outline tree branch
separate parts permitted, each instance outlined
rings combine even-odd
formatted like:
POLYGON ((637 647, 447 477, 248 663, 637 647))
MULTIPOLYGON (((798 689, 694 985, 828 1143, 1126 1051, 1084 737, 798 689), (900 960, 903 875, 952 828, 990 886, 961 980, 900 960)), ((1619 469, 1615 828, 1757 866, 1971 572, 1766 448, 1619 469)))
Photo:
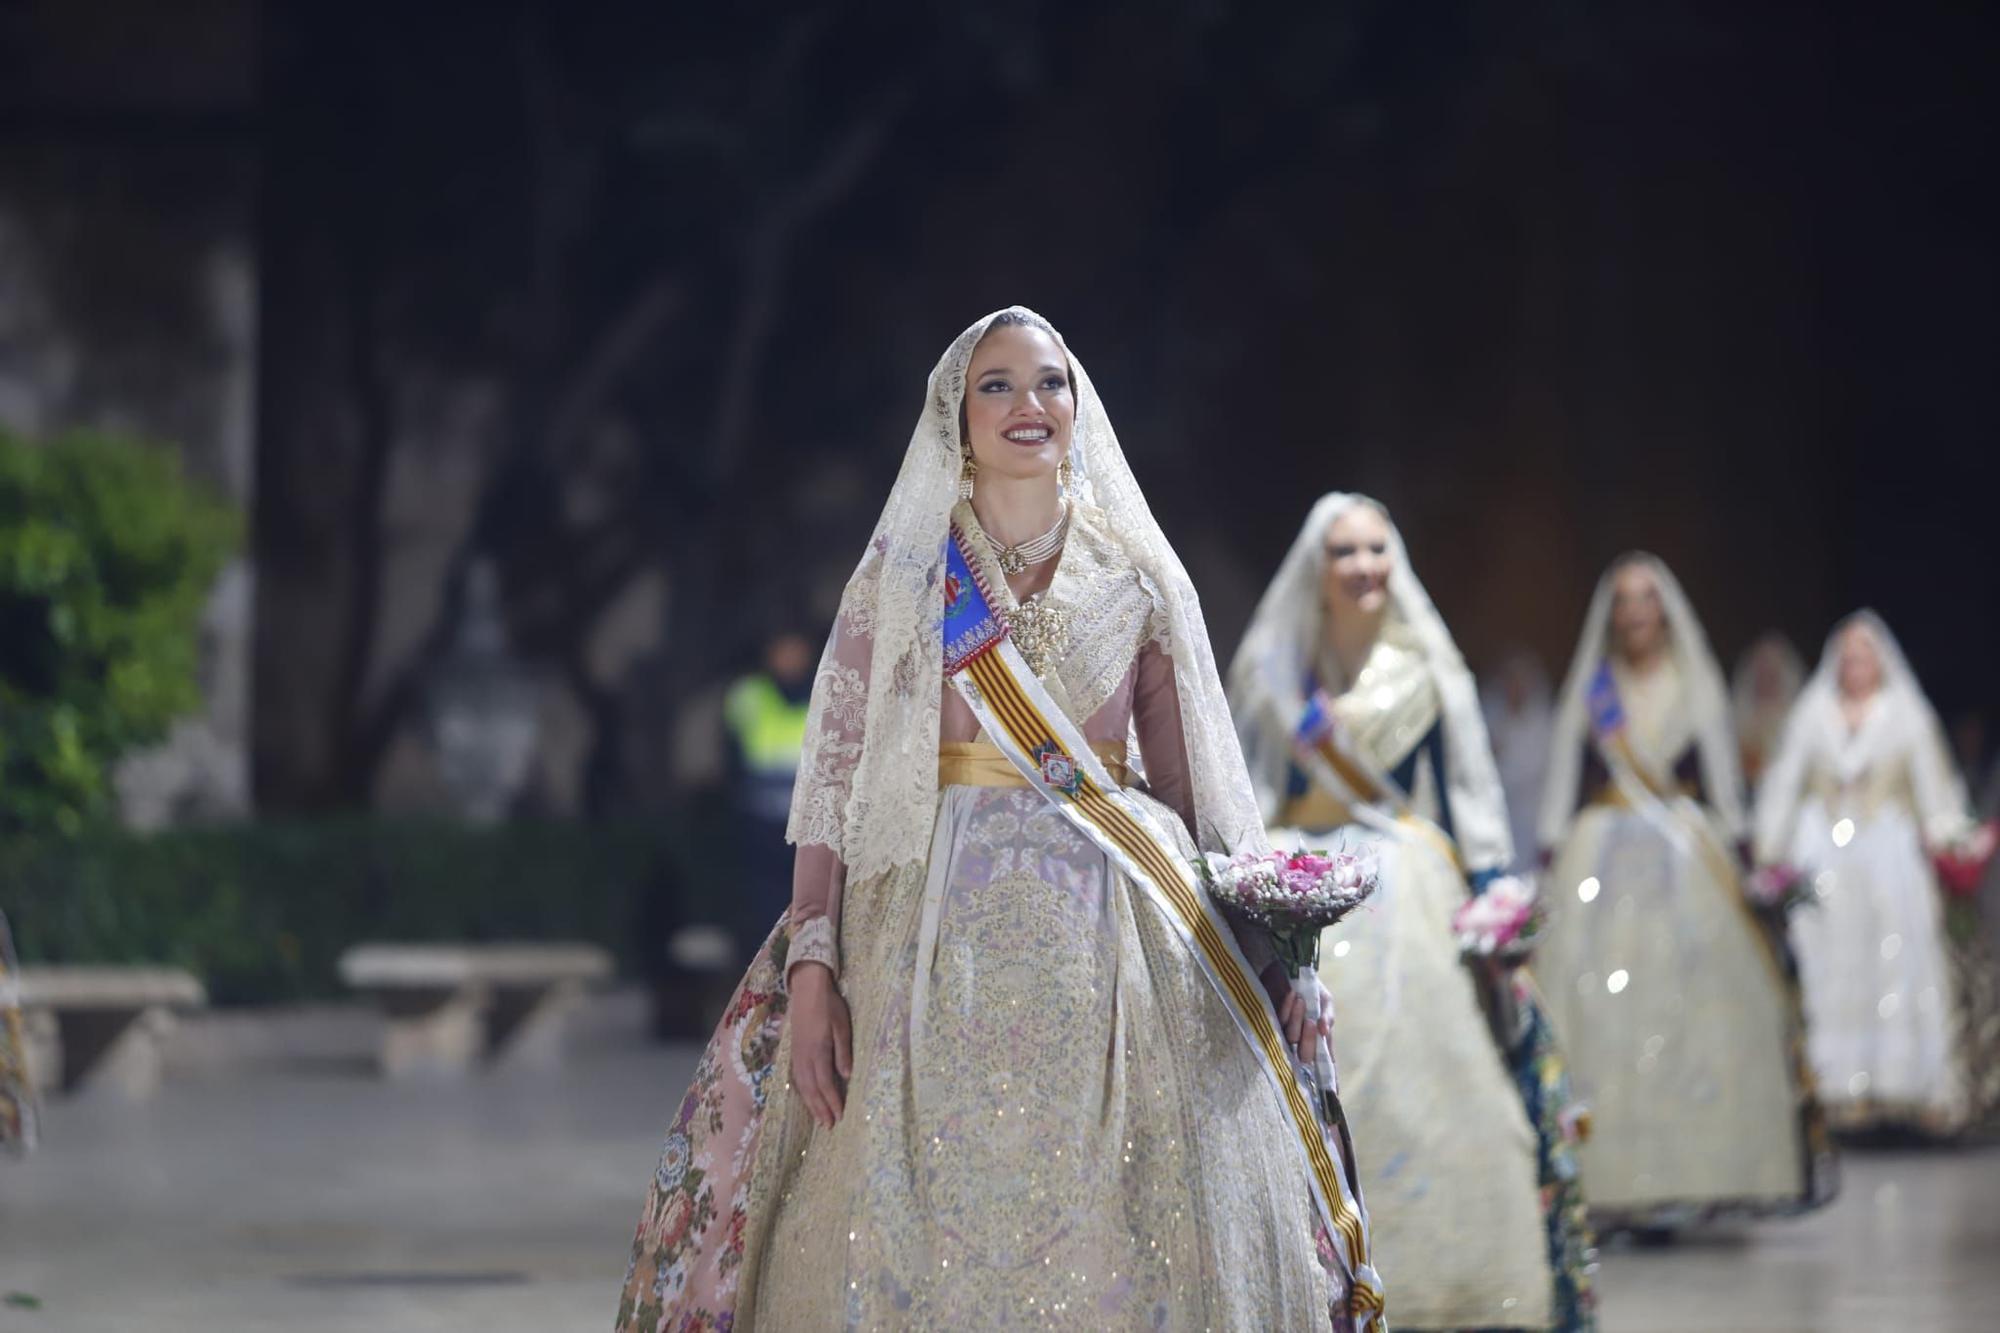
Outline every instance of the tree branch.
POLYGON ((601 334, 576 365, 564 387, 556 394, 539 447, 546 456, 558 457, 568 450, 602 407, 607 396, 646 349, 653 337, 686 306, 686 284, 676 275, 658 274, 645 284, 622 313, 601 334))
POLYGON ((803 182, 773 204, 754 229, 747 250, 743 293, 729 340, 715 410, 711 419, 708 476, 713 479, 725 478, 735 467, 747 433, 758 364, 776 321, 789 253, 796 232, 852 189, 881 152, 893 123, 912 91, 907 83, 892 90, 881 106, 854 124, 803 182))

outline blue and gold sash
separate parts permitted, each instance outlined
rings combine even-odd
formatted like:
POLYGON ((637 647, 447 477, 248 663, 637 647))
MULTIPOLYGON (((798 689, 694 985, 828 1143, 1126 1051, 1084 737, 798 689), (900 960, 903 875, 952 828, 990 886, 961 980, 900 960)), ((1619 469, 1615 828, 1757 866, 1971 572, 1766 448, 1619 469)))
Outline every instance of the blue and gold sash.
POLYGON ((1636 812, 1677 850, 1700 859, 1716 882, 1732 891, 1729 896, 1752 926, 1753 935, 1767 946, 1764 951, 1768 963, 1778 973, 1781 986, 1789 984, 1784 964, 1770 947, 1767 933, 1742 889, 1742 874, 1733 856, 1717 839, 1705 814, 1692 796, 1650 769, 1633 746, 1628 717, 1609 658, 1601 662, 1587 689, 1586 704, 1592 736, 1624 807, 1636 812))
POLYGON ((1398 782, 1351 742, 1349 734, 1327 707, 1323 696, 1316 691, 1309 699, 1295 733, 1297 761, 1308 778, 1350 810, 1361 823, 1390 836, 1402 838, 1418 837, 1433 844, 1462 875, 1466 869, 1455 841, 1441 826, 1419 814, 1398 782))
POLYGON ((1342 1132, 1323 1124, 1313 1098, 1296 1072, 1269 1000, 1191 866, 1174 852, 1147 807, 1115 782, 1072 721, 1055 704, 1019 653, 963 546, 965 536, 954 527, 946 546, 943 635, 945 672, 989 737, 1033 786, 1150 899, 1212 984, 1282 1100, 1305 1164, 1310 1189, 1349 1284, 1348 1304, 1358 1329, 1379 1328, 1383 1304, 1381 1282, 1371 1265, 1366 1214, 1342 1132))
POLYGON ((1586 691, 1586 707, 1592 734, 1611 774, 1621 788, 1635 784, 1640 791, 1626 793, 1635 805, 1643 805, 1647 796, 1660 805, 1670 801, 1677 795, 1672 785, 1650 769, 1633 747, 1628 719, 1609 659, 1601 662, 1586 691))

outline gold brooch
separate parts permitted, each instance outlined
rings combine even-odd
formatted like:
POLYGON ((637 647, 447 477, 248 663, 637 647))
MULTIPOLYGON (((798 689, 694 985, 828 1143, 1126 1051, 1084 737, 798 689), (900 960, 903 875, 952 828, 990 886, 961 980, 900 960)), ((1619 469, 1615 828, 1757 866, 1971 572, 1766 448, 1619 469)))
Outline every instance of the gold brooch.
POLYGON ((1069 608, 1042 598, 1035 598, 1001 614, 1010 629, 1010 636, 1031 669, 1038 676, 1045 676, 1060 658, 1069 638, 1071 613, 1069 608))

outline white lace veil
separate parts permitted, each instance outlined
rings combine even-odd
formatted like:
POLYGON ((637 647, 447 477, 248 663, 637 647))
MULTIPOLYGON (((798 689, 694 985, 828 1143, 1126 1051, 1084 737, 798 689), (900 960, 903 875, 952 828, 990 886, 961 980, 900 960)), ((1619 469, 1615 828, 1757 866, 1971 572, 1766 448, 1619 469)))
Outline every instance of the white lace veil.
POLYGON ((1388 524, 1391 567, 1387 582, 1392 614, 1415 635, 1431 668, 1440 697, 1446 751, 1445 776, 1456 838, 1467 866, 1476 871, 1511 866, 1513 851, 1503 792, 1495 766, 1475 684, 1445 624, 1413 570, 1399 532, 1384 506, 1365 496, 1334 491, 1317 501, 1258 605, 1230 668, 1229 695, 1254 788, 1266 818, 1275 818, 1285 799, 1297 727, 1305 707, 1304 685, 1320 641, 1324 617, 1321 589, 1326 529, 1337 517, 1358 505, 1373 506, 1388 524))
POLYGON ((1584 748, 1591 740, 1587 701, 1590 685, 1610 649, 1610 620, 1616 575, 1633 565, 1647 570, 1656 584, 1665 614, 1671 653, 1684 691, 1692 735, 1697 745, 1707 803, 1729 839, 1742 836, 1746 824, 1741 770, 1732 739, 1729 699, 1722 674, 1699 619, 1678 581, 1662 561, 1648 553, 1632 552, 1617 558, 1598 582, 1557 706, 1539 832, 1544 848, 1558 847, 1577 809, 1584 748))
MULTIPOLYGON (((787 835, 792 843, 825 845, 842 858, 850 883, 926 858, 933 830, 943 677, 941 636, 943 554, 961 466, 959 417, 969 359, 988 329, 1003 316, 1061 336, 1040 316, 1017 305, 978 320, 955 339, 936 365, 900 471, 867 549, 849 582, 815 683, 787 835)), ((1264 845, 1263 832, 1229 719, 1199 602, 1182 565, 1151 514, 1096 391, 1080 362, 1069 353, 1076 411, 1071 454, 1075 503, 1098 508, 1101 526, 1123 547, 1160 603, 1174 665, 1198 828, 1203 845, 1222 851, 1264 845)))
POLYGON ((1790 842, 1793 820, 1809 770, 1822 762, 1844 777, 1853 777, 1881 762, 1907 762, 1923 834, 1934 846, 1952 841, 1970 822, 1970 800, 1950 757, 1943 728, 1892 632, 1878 614, 1866 608, 1843 619, 1829 635, 1820 660, 1792 712, 1757 804, 1757 844, 1760 860, 1781 860, 1790 842), (1862 725, 1851 737, 1841 711, 1838 678, 1839 643, 1843 635, 1859 625, 1873 640, 1882 664, 1882 684, 1862 725))

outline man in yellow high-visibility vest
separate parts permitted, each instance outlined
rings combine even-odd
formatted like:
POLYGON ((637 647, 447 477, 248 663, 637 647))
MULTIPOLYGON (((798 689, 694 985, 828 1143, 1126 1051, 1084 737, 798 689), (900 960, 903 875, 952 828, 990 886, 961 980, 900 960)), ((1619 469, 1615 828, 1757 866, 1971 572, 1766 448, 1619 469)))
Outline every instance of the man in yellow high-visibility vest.
POLYGON ((790 900, 792 857, 784 839, 793 783, 802 753, 812 679, 813 649, 803 635, 789 631, 776 635, 766 646, 764 670, 734 682, 724 698, 724 721, 730 736, 736 810, 739 818, 744 880, 742 903, 753 942, 766 932, 790 900))

